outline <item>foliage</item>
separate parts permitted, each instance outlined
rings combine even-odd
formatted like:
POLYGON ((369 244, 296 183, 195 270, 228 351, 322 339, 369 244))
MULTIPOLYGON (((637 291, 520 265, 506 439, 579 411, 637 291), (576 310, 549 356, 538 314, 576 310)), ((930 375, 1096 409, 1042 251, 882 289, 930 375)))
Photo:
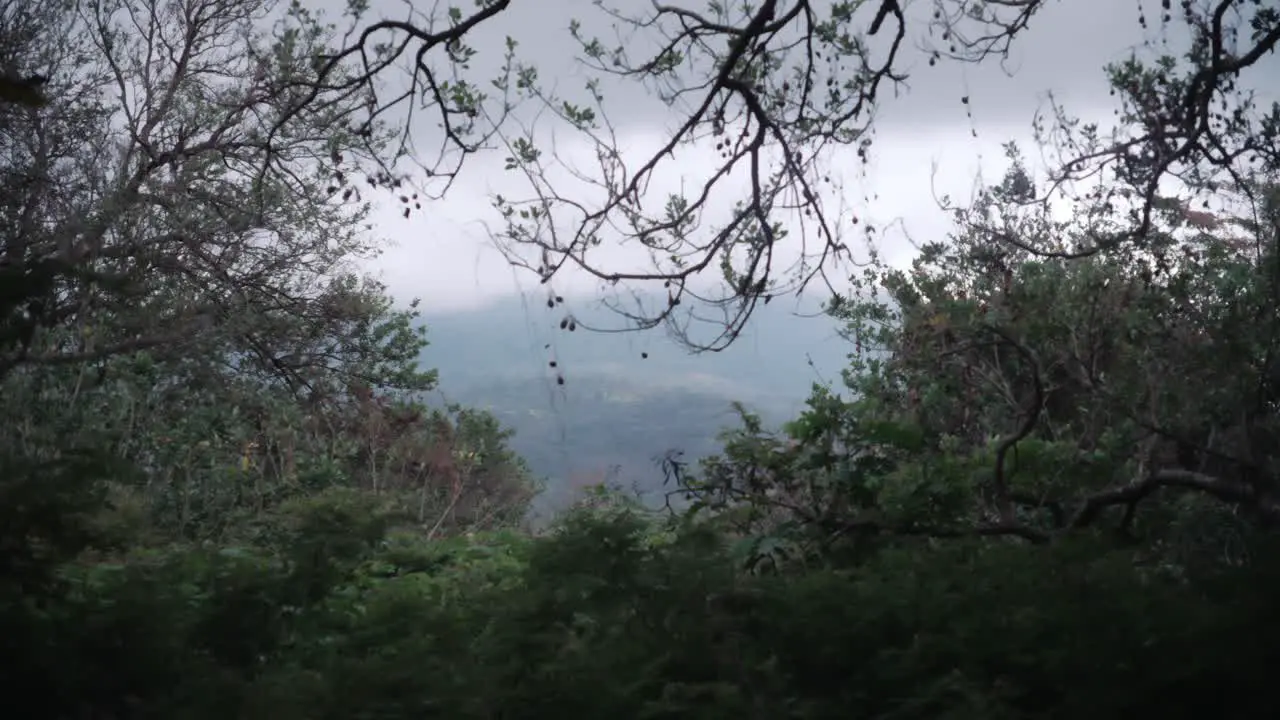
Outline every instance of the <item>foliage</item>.
MULTIPOLYGON (((801 543, 803 553, 863 553, 893 537, 1015 536, 1034 543, 1101 529, 1125 542, 1138 542, 1169 563, 1240 562, 1241 542, 1274 522, 1277 420, 1274 372, 1280 335, 1275 321, 1277 215, 1272 180, 1239 187, 1240 194, 1259 199, 1238 224, 1250 234, 1236 240, 1208 233, 1178 234, 1174 226, 1152 242, 1164 252, 1068 260, 1039 258, 994 244, 980 226, 965 223, 954 242, 927 244, 909 272, 887 270, 881 277, 887 300, 849 300, 834 309, 855 351, 845 379, 853 401, 817 387, 806 411, 778 437, 749 416, 727 439, 723 454, 683 480, 699 507, 727 508, 739 531, 801 543)), ((968 212, 983 218, 1018 209, 1004 191, 1025 172, 1015 157, 1009 177, 968 212)), ((1034 220, 1015 226, 1021 237, 1034 236, 1034 220)))
POLYGON ((954 544, 889 551, 853 570, 812 570, 799 575, 744 576, 726 561, 724 539, 703 525, 658 523, 625 509, 571 514, 543 539, 499 532, 440 542, 359 532, 368 510, 337 497, 322 506, 297 507, 291 539, 274 552, 251 548, 178 549, 140 554, 124 564, 75 565, 63 573, 66 593, 25 611, 44 644, 10 692, 44 717, 82 711, 142 717, 540 717, 572 714, 588 717, 838 717, 855 709, 870 717, 1121 717, 1141 710, 1176 717, 1262 717, 1277 630, 1268 610, 1276 592, 1274 573, 1262 568, 1197 575, 1193 582, 1134 572, 1132 556, 1084 542, 1044 550, 1030 546, 954 544), (348 539, 324 567, 301 562, 325 536, 348 539))
MULTIPOLYGON (((1006 179, 958 212, 955 237, 925 246, 909 273, 873 267, 862 280, 885 294, 851 295, 831 307, 852 345, 846 396, 816 386, 806 411, 776 434, 739 406, 743 426, 725 432, 722 453, 696 469, 671 465, 689 510, 657 514, 602 486, 540 534, 520 527, 535 484, 495 416, 422 402, 436 375, 415 365, 426 338, 382 286, 350 269, 376 243, 362 228, 344 163, 361 153, 371 163, 394 146, 371 105, 356 97, 411 44, 387 45, 348 63, 379 31, 406 33, 465 68, 468 30, 508 7, 491 1, 427 34, 410 23, 378 23, 336 53, 334 32, 298 3, 279 10, 259 0, 48 2, 26 14, 0 0, 0 42, 21 75, 51 69, 43 106, 0 105, 5 216, 0 383, 8 411, 0 432, 0 628, 17 663, 0 681, 7 702, 39 718, 456 718, 974 718, 1269 717, 1280 636, 1275 542, 1280 179, 1267 151, 1274 129, 1202 114, 1277 37, 1273 10, 1251 9, 1254 48, 1229 59, 1222 46, 1227 0, 1211 13, 1186 6, 1195 52, 1185 62, 1112 69, 1113 83, 1129 96, 1124 172, 1102 181, 1070 223, 1052 219, 1015 147, 1006 179), (1217 194, 1227 210, 1208 216, 1152 189, 1173 166, 1192 191, 1217 194), (1239 171, 1235 151, 1258 154, 1262 169, 1239 171), (342 122, 368 109, 370 123, 342 122), (1116 208, 1126 191, 1140 206, 1116 208)), ((656 16, 692 26, 650 64, 623 72, 650 77, 678 73, 684 42, 721 64, 703 107, 676 140, 710 122, 719 138, 737 108, 758 128, 728 160, 757 159, 766 140, 783 149, 784 166, 707 248, 746 244, 756 264, 782 234, 767 214, 816 167, 785 159, 790 147, 859 142, 879 84, 897 79, 844 30, 859 8, 837 2, 824 22, 803 2, 766 2, 739 17, 716 3, 717 23, 691 11, 655 6, 656 16), (802 81, 816 57, 771 48, 790 22, 800 22, 829 58, 859 61, 822 116, 802 81), (726 51, 711 50, 699 33, 735 37, 726 51), (784 125, 760 98, 802 113, 784 125)), ((431 84, 454 144, 472 152, 482 101, 473 85, 431 84)), ((730 262, 722 268, 740 298, 764 298, 771 288, 730 262)), ((1011 21, 976 10, 970 19, 1016 34, 1041 4, 1024 3, 1011 21)), ((901 7, 880 1, 866 34, 907 24, 901 7)), ((686 234, 695 210, 679 197, 667 204, 667 232, 686 234)), ((537 164, 540 148, 512 140, 513 166, 537 164)), ((530 70, 507 64, 521 91, 543 99, 530 70)), ((582 107, 564 107, 582 129, 595 121, 582 107)), ((980 57, 999 46, 965 42, 980 57)), ((584 39, 589 57, 610 54, 584 39)))
POLYGON ((32 462, 57 461, 70 448, 85 448, 136 469, 110 478, 106 492, 114 504, 99 521, 134 542, 240 537, 259 514, 333 485, 397 491, 399 504, 431 532, 455 531, 459 523, 492 526, 518 522, 535 488, 528 473, 509 453, 501 429, 482 414, 428 412, 416 398, 435 386, 436 374, 417 365, 426 340, 415 303, 398 308, 381 283, 358 272, 353 264, 378 254, 379 240, 365 229, 369 206, 348 194, 337 202, 333 164, 378 152, 386 133, 340 130, 360 100, 308 101, 295 84, 315 53, 334 41, 334 29, 300 6, 269 2, 46 2, 3 28, 17 66, 48 75, 50 102, 37 112, 1 107, 6 223, 1 239, 5 295, 0 300, 0 385, 9 415, 0 432, 0 451, 32 462), (453 455, 478 450, 484 460, 459 484, 453 455), (370 403, 375 394, 395 404, 397 417, 370 403))

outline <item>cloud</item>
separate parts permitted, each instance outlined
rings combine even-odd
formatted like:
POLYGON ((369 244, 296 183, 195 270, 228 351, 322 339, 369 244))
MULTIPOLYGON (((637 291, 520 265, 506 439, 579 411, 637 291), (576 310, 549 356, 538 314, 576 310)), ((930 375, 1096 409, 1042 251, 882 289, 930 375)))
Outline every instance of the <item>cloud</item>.
MULTIPOLYGON (((532 272, 512 269, 492 241, 489 232, 502 229, 501 219, 488 200, 494 192, 517 198, 527 196, 527 186, 518 174, 503 170, 501 155, 477 155, 444 201, 429 203, 407 220, 401 216, 399 203, 385 197, 374 219, 375 227, 395 244, 369 267, 382 275, 397 298, 420 297, 433 309, 474 307, 505 294, 544 292, 532 272)), ((830 208, 843 198, 850 213, 838 221, 850 226, 855 214, 859 224, 878 227, 878 247, 885 259, 899 266, 908 263, 914 251, 910 241, 941 239, 951 228, 950 221, 934 202, 934 194, 968 198, 979 171, 989 178, 998 178, 1006 167, 1000 144, 1014 138, 1028 143, 1025 128, 1014 127, 985 129, 976 140, 969 129, 960 127, 885 133, 878 142, 864 179, 857 176, 861 163, 851 149, 834 156, 832 167, 845 176, 846 184, 842 198, 827 198, 830 208)), ((683 179, 704 173, 713 159, 712 152, 690 152, 650 185, 649 194, 656 202, 667 193, 679 191, 683 179)), ((631 247, 623 248, 607 244, 597 249, 596 260, 612 269, 638 268, 648 261, 631 247)), ((568 271, 553 281, 557 294, 586 295, 603 291, 601 283, 582 272, 568 271)), ((657 133, 636 131, 622 137, 622 145, 640 155, 663 138, 657 133)), ((573 141, 560 145, 563 156, 583 162, 592 152, 585 143, 573 141)), ((718 208, 722 213, 746 186, 741 177, 727 184, 718 208)), ((790 256, 782 255, 783 267, 798 256, 796 245, 788 239, 790 256)))
MULTIPOLYGON (((931 12, 932 3, 914 2, 903 64, 912 77, 896 96, 891 90, 881 94, 873 159, 865 180, 857 177, 858 160, 849 152, 835 156, 833 164, 847 182, 841 198, 862 222, 876 225, 884 233, 880 248, 891 264, 906 264, 914 251, 908 238, 931 241, 951 230, 948 218, 934 204, 932 192, 967 199, 979 169, 990 180, 997 179, 1005 166, 999 144, 1014 139, 1030 150, 1030 123, 1050 92, 1071 111, 1092 120, 1109 121, 1112 107, 1102 66, 1137 51, 1146 56, 1183 51, 1185 32, 1178 24, 1162 46, 1157 3, 1145 3, 1151 30, 1140 29, 1135 5, 1111 0, 1076 0, 1047 4, 1012 46, 1009 58, 974 65, 944 60, 931 68, 922 45, 928 40, 922 15, 931 12)), ((474 155, 445 200, 430 203, 407 221, 394 201, 378 209, 374 226, 397 244, 373 265, 400 298, 419 296, 435 309, 470 307, 513 292, 543 292, 531 273, 512 270, 491 242, 488 229, 499 230, 500 222, 488 199, 496 191, 515 198, 528 197, 528 188, 517 175, 503 170, 503 151, 474 155)), ((570 20, 581 20, 588 34, 617 38, 609 20, 590 0, 541 0, 514 3, 507 12, 477 29, 469 41, 481 51, 470 68, 477 80, 493 76, 501 60, 498 50, 508 35, 518 40, 520 57, 538 67, 543 79, 572 94, 588 77, 574 58, 576 44, 567 34, 570 20)), ((655 145, 679 118, 634 82, 608 79, 601 85, 611 120, 617 124, 622 146, 634 152, 655 145)), ((654 198, 675 190, 715 160, 711 154, 689 151, 650 188, 654 198)), ((600 283, 580 272, 556 277, 556 293, 588 294, 601 292, 600 283)), ((560 152, 589 165, 592 147, 561 129, 560 152)), ((611 268, 642 260, 633 248, 599 248, 611 268)), ((1253 77, 1280 76, 1280 57, 1254 69, 1253 77)), ((426 137, 432 133, 437 119, 423 116, 415 132, 426 137)), ((642 34, 623 39, 633 45, 647 41, 642 34)))

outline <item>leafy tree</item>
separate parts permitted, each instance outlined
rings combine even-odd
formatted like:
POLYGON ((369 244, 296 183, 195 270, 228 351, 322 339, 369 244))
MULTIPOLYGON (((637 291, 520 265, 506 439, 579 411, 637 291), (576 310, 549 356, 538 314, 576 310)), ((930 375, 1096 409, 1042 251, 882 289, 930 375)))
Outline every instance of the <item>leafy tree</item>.
POLYGON ((1011 147, 1012 171, 960 215, 960 230, 951 242, 926 244, 911 270, 881 274, 886 301, 850 299, 835 309, 855 350, 845 379, 853 401, 816 388, 807 411, 777 438, 751 417, 726 440, 725 452, 684 483, 702 507, 724 508, 741 532, 783 537, 758 546, 780 552, 800 541, 804 552, 827 552, 834 542, 855 556, 889 537, 1015 536, 1036 543, 1100 527, 1146 546, 1170 562, 1243 562, 1248 537, 1275 522, 1277 404, 1275 395, 1277 239, 1280 221, 1274 180, 1264 175, 1237 188, 1240 197, 1254 202, 1239 216, 1218 215, 1214 228, 1189 227, 1185 210, 1171 203, 1142 250, 1128 248, 1079 259, 1042 258, 992 237, 992 218, 999 218, 1002 234, 1033 244, 1071 244, 1088 226, 1046 225, 1037 213, 1021 213, 1028 173, 1011 147))
POLYGON ((332 38, 332 30, 299 6, 280 13, 272 2, 138 4, 122 1, 100 3, 44 2, 16 33, 22 40, 14 61, 48 75, 51 103, 40 110, 4 109, 7 218, 4 249, 6 271, 18 277, 44 277, 45 290, 22 306, 17 347, 6 349, 2 369, 95 360, 131 350, 199 355, 213 347, 263 371, 298 380, 284 356, 318 350, 308 332, 324 334, 329 327, 360 319, 360 303, 380 301, 346 279, 353 261, 376 254, 377 242, 362 226, 368 207, 356 201, 334 202, 330 188, 340 158, 375 152, 385 137, 336 131, 360 104, 356 98, 304 105, 291 85, 332 38))
POLYGON ((960 542, 882 552, 853 569, 750 576, 735 570, 722 537, 708 527, 653 519, 622 505, 570 514, 542 539, 491 533, 427 543, 406 534, 382 537, 367 508, 333 495, 290 507, 290 524, 274 548, 174 548, 138 556, 130 563, 75 567, 66 572, 78 588, 44 610, 44 644, 22 671, 55 691, 41 696, 20 684, 12 696, 51 716, 108 711, 140 717, 348 717, 365 713, 389 717, 544 717, 548 714, 633 717, 844 717, 854 710, 872 717, 1123 717, 1140 710, 1189 719, 1211 711, 1230 718, 1266 717, 1276 629, 1268 614, 1276 589, 1273 570, 1198 571, 1183 579, 1134 573, 1131 554, 1076 540, 1045 548, 960 542))
MULTIPOLYGON (((17 71, 47 75, 49 102, 39 109, 0 107, 5 226, 0 238, 4 295, 0 302, 0 380, 11 416, 0 430, 0 450, 31 462, 54 461, 76 447, 132 463, 139 472, 112 478, 112 515, 102 519, 115 533, 157 539, 225 536, 283 500, 337 484, 380 490, 386 469, 363 463, 370 436, 348 420, 372 391, 410 402, 435 385, 435 373, 417 366, 425 338, 415 306, 397 308, 383 285, 361 274, 355 264, 377 255, 381 242, 367 227, 369 204, 340 186, 356 157, 377 157, 391 137, 382 129, 362 131, 345 126, 364 100, 353 96, 316 98, 299 85, 314 56, 335 43, 334 29, 303 7, 259 0, 140 2, 46 2, 25 14, 26 3, 6 4, 3 37, 17 71)), ((474 493, 473 502, 490 489, 506 498, 483 517, 507 523, 518 517, 531 491, 525 470, 513 469, 474 493)), ((378 442, 417 446, 402 457, 425 454, 436 439, 399 427, 378 442)), ((474 440, 506 447, 497 426, 468 430, 474 440)), ((417 483, 424 515, 440 477, 417 483)))

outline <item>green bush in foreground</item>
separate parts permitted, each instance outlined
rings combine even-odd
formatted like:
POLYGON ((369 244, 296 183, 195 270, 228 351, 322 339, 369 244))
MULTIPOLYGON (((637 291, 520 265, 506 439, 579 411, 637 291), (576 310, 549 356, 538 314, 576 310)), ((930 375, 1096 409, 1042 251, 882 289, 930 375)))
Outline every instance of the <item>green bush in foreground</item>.
POLYGON ((4 606, 10 649, 28 660, 5 690, 32 717, 224 718, 847 718, 1107 718, 1159 713, 1162 717, 1262 717, 1280 637, 1270 610, 1278 594, 1273 572, 1239 569, 1187 580, 1136 570, 1132 555, 1084 541, 1044 548, 1004 543, 901 546, 855 569, 810 569, 783 576, 737 572, 724 539, 705 527, 651 519, 624 506, 573 513, 543 538, 500 532, 428 542, 404 532, 386 534, 356 496, 337 494, 297 505, 270 548, 179 547, 136 553, 127 562, 63 564, 56 584, 4 606), (340 548, 326 542, 340 535, 352 541, 340 548))

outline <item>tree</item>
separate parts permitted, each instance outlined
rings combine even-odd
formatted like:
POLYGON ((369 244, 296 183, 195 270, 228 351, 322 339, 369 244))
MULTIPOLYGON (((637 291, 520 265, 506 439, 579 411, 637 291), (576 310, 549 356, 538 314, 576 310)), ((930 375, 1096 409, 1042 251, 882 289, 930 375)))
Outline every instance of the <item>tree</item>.
POLYGON ((987 190, 963 214, 953 240, 926 244, 910 270, 883 273, 884 300, 849 299, 835 311, 854 350, 845 379, 852 401, 818 388, 804 413, 777 438, 748 417, 742 428, 728 435, 724 453, 684 480, 685 490, 749 536, 780 536, 810 552, 838 546, 858 552, 896 538, 1015 537, 1036 544, 1097 532, 1146 547, 1169 563, 1239 562, 1244 539, 1278 520, 1277 367, 1280 333, 1275 311, 1280 207, 1275 175, 1254 178, 1239 194, 1259 201, 1240 217, 1216 216, 1221 233, 1188 226, 1183 207, 1168 205, 1141 248, 1073 259, 1045 258, 1014 248, 1001 255, 989 234, 992 218, 1000 218, 1004 232, 1028 244, 1068 244, 1090 231, 1086 224, 1044 226, 1037 213, 1019 215, 1027 172, 1011 146, 1012 169, 1001 184, 987 190))
MULTIPOLYGON (((0 32, 14 66, 3 71, 45 75, 49 101, 39 108, 0 106, 0 171, 6 191, 0 204, 7 221, 0 235, 0 383, 10 415, 0 431, 0 453, 35 464, 87 449, 136 468, 108 478, 117 522, 148 537, 208 537, 243 531, 243 525, 288 499, 340 484, 379 490, 384 469, 366 474, 355 447, 370 439, 344 417, 360 408, 360 390, 417 403, 417 395, 435 387, 436 373, 418 366, 426 335, 414 302, 399 308, 382 284, 364 275, 356 263, 374 257, 382 245, 366 224, 370 204, 342 184, 357 156, 376 158, 390 137, 381 129, 342 129, 365 99, 352 95, 311 96, 301 80, 334 39, 334 30, 304 8, 265 0, 61 0, 42 4, 0 3, 0 16, 13 18, 0 32)), ((473 491, 472 504, 486 507, 486 522, 517 521, 531 490, 522 468, 473 491)), ((429 442, 399 426, 388 443, 429 442)), ((505 451, 504 438, 495 426, 487 439, 505 451)), ((438 491, 423 480, 414 489, 438 491)))
POLYGON ((264 354, 258 332, 236 320, 269 312, 309 319, 324 307, 323 279, 377 249, 359 228, 366 209, 359 204, 331 202, 328 190, 336 158, 373 150, 382 139, 333 132, 360 101, 336 99, 303 107, 290 84, 324 47, 327 30, 300 7, 278 16, 274 32, 264 34, 259 25, 272 18, 274 3, 249 0, 227 4, 195 1, 144 3, 110 1, 40 3, 16 62, 47 75, 51 102, 39 110, 4 108, 6 185, 5 272, 43 284, 44 290, 11 319, 19 342, 0 359, 0 368, 91 360, 138 349, 171 352, 228 337, 266 369, 278 358, 264 354))
MULTIPOLYGON (((717 349, 732 341, 756 304, 821 278, 839 295, 827 271, 854 258, 847 215, 832 200, 830 161, 838 148, 854 147, 865 158, 874 139, 874 111, 887 89, 907 80, 901 47, 922 32, 927 33, 931 62, 978 62, 1005 55, 1048 3, 975 3, 935 0, 930 14, 904 10, 896 0, 859 3, 768 0, 757 3, 710 3, 704 11, 661 4, 640 12, 600 5, 602 13, 635 41, 611 43, 590 35, 576 19, 568 28, 591 75, 580 93, 558 94, 541 85, 537 69, 518 60, 518 32, 508 39, 493 96, 466 75, 470 60, 486 50, 466 44, 477 25, 498 23, 509 2, 486 2, 468 16, 456 7, 440 18, 414 11, 406 20, 362 20, 369 7, 351 5, 359 29, 341 51, 325 57, 317 87, 371 87, 398 66, 408 74, 406 89, 380 99, 369 117, 378 118, 418 96, 441 118, 448 167, 429 160, 427 174, 452 179, 462 160, 496 137, 508 152, 508 169, 525 176, 532 190, 527 198, 494 198, 506 227, 496 234, 515 264, 532 270, 547 283, 565 266, 574 266, 606 282, 656 282, 668 289, 668 303, 621 312, 638 328, 669 321, 682 333, 698 303, 723 309, 723 330, 704 346, 717 349), (631 161, 619 145, 599 83, 604 76, 635 83, 659 97, 678 117, 675 128, 651 156, 631 161), (530 126, 510 129, 524 101, 553 116, 595 148, 600 166, 591 172, 567 164, 530 126), (654 200, 643 192, 647 182, 691 149, 714 147, 721 159, 687 195, 654 200), (626 270, 597 258, 599 246, 618 244, 646 249, 654 261, 649 269, 626 270), (748 184, 728 219, 716 223, 707 217, 709 201, 733 195, 726 179, 737 173, 748 184), (693 275, 719 269, 724 281, 719 295, 699 295, 687 284, 693 275), (798 227, 803 260, 788 268, 774 267, 784 241, 798 227), (331 74, 361 62, 345 84, 330 80, 331 74), (577 187, 556 178, 564 170, 577 187)), ((1258 62, 1280 42, 1280 15, 1271 7, 1239 0, 1183 5, 1178 13, 1166 2, 1159 20, 1169 42, 1185 40, 1183 55, 1131 60, 1109 68, 1125 109, 1114 131, 1080 123, 1058 109, 1038 127, 1057 150, 1045 196, 1025 199, 1043 204, 1071 193, 1071 183, 1105 173, 1121 179, 1130 202, 1110 225, 1094 227, 1078 248, 1035 251, 1076 255, 1144 240, 1167 178, 1196 176, 1195 185, 1232 173, 1239 160, 1275 164, 1276 111, 1258 107, 1245 85, 1258 62)), ((1107 181, 1108 199, 1117 200, 1122 189, 1107 181)), ((874 251, 856 262, 876 264, 874 251)))

